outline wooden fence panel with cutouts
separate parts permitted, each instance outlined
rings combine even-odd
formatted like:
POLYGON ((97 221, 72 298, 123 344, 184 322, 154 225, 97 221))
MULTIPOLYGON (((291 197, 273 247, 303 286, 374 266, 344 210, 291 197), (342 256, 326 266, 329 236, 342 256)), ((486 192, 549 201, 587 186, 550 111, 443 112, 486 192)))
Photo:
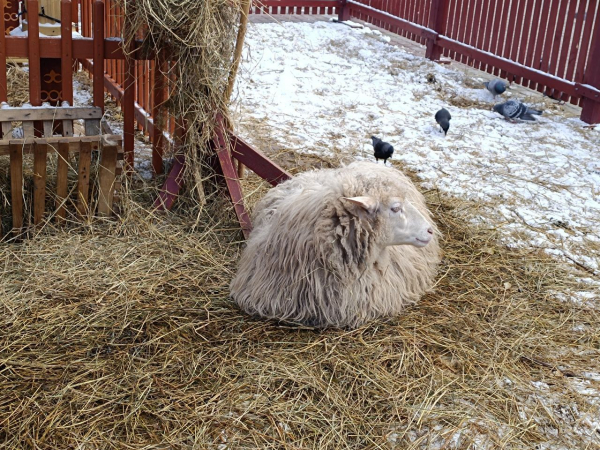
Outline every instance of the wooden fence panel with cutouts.
POLYGON ((0 143, 0 158, 10 158, 10 198, 12 214, 12 230, 14 234, 20 234, 25 224, 24 191, 24 158, 33 156, 33 202, 30 214, 31 223, 36 226, 51 217, 60 222, 65 220, 69 203, 74 204, 75 215, 82 216, 91 213, 106 216, 112 213, 117 191, 120 187, 121 163, 123 159, 122 136, 102 133, 102 110, 98 107, 32 107, 28 105, 14 109, 4 103, 0 109, 1 136, 0 143), (93 158, 96 166, 97 194, 91 199, 90 181, 93 158), (69 170, 76 171, 75 202, 69 195, 69 170), (47 187, 54 184, 55 206, 47 208, 47 187), (56 152, 55 170, 51 175, 48 170, 48 156, 56 152), (49 183, 49 175, 54 179, 54 183, 49 183))

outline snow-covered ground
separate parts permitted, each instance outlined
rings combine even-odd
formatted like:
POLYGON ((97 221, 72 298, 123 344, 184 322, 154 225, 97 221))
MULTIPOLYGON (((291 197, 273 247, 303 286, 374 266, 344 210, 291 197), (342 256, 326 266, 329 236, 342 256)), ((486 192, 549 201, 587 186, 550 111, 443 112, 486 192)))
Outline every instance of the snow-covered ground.
POLYGON ((492 77, 482 72, 469 74, 458 65, 440 65, 410 54, 389 43, 389 38, 370 28, 357 29, 331 22, 301 23, 282 22, 270 24, 252 24, 248 31, 245 51, 236 87, 239 134, 260 148, 266 137, 272 148, 349 158, 374 160, 369 136, 375 135, 391 143, 396 150, 391 161, 417 173, 424 188, 437 188, 449 195, 478 203, 481 207, 468 219, 485 223, 498 229, 506 244, 545 249, 596 275, 589 277, 592 284, 600 272, 600 127, 588 128, 569 109, 536 92, 523 89, 510 89, 503 97, 514 97, 546 110, 536 123, 509 123, 491 110, 495 101, 480 83, 492 77), (451 128, 445 137, 432 117, 440 107, 445 107, 452 113, 451 128))

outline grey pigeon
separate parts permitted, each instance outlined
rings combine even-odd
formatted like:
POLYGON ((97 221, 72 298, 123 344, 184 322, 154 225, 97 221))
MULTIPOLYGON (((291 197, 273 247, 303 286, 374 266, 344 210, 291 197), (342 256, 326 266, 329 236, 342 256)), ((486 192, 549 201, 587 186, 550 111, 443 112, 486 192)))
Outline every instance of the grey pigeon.
POLYGON ((514 120, 515 119, 519 119, 527 121, 533 121, 537 120, 532 115, 542 115, 543 111, 530 108, 526 105, 516 100, 508 100, 508 101, 494 105, 493 110, 508 119, 514 120))
POLYGON ((377 161, 380 159, 384 159, 384 166, 386 163, 387 159, 391 157, 394 151, 394 149, 392 145, 374 136, 371 136, 372 142, 374 149, 374 155, 377 161))
POLYGON ((441 108, 435 115, 435 119, 436 121, 440 126, 444 132, 445 136, 450 126, 449 120, 450 121, 451 120, 451 116, 449 112, 449 111, 444 108, 441 108))
POLYGON ((484 82, 484 85, 487 90, 494 95, 494 99, 497 95, 500 95, 505 92, 507 87, 507 83, 503 80, 499 79, 493 79, 493 80, 486 82, 484 82))

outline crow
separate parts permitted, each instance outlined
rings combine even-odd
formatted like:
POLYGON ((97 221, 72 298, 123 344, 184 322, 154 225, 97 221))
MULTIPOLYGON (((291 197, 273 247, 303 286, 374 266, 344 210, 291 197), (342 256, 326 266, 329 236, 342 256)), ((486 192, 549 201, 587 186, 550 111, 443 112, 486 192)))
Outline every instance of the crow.
POLYGON ((387 159, 391 157, 394 151, 394 149, 392 145, 374 136, 371 136, 372 142, 374 149, 374 155, 377 161, 380 159, 384 159, 384 166, 386 163, 387 159))
POLYGON ((435 119, 436 121, 440 126, 444 132, 445 136, 450 126, 449 120, 450 121, 451 120, 451 116, 449 112, 449 111, 444 108, 441 108, 435 115, 435 119))
POLYGON ((493 110, 506 118, 510 120, 519 119, 527 121, 533 121, 537 120, 532 115, 542 115, 543 111, 530 108, 526 105, 519 101, 515 100, 508 100, 508 101, 494 105, 493 110))
POLYGON ((486 82, 483 83, 485 87, 488 91, 494 95, 494 99, 496 96, 501 94, 505 92, 507 87, 507 83, 503 80, 499 79, 493 79, 493 80, 486 82))

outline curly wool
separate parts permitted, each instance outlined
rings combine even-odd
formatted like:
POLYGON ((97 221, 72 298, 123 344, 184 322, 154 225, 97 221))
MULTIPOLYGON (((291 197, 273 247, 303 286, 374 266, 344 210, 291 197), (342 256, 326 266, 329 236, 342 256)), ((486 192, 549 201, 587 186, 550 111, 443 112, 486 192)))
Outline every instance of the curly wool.
POLYGON ((253 219, 255 226, 240 259, 238 271, 231 284, 231 296, 244 311, 250 314, 317 327, 355 328, 375 318, 397 315, 406 305, 416 302, 432 285, 440 259, 440 251, 435 224, 433 240, 426 246, 420 248, 408 245, 385 246, 386 220, 383 215, 369 215, 343 197, 371 196, 383 202, 394 196, 410 202, 433 224, 423 197, 409 179, 399 171, 371 163, 354 163, 346 167, 306 172, 273 188, 256 206, 253 219))

